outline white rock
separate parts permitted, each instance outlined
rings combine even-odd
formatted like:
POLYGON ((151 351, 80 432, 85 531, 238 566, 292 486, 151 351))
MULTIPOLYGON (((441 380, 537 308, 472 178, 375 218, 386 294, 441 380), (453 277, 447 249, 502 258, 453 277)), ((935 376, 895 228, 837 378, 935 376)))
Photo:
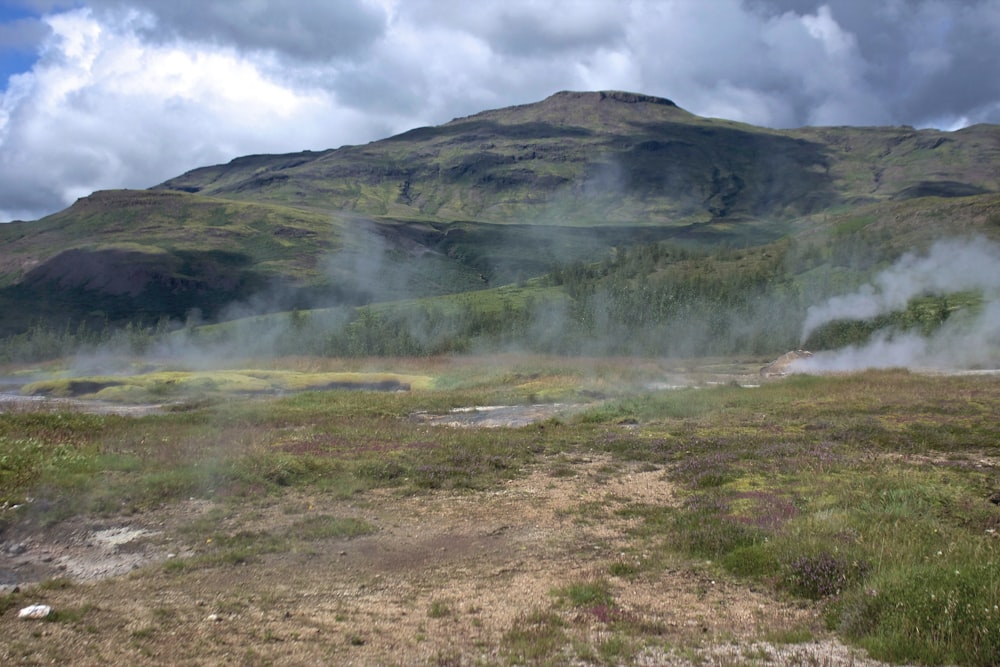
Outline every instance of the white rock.
POLYGON ((45 619, 52 611, 52 608, 47 605, 37 604, 22 608, 19 612, 18 616, 20 619, 33 620, 45 619))

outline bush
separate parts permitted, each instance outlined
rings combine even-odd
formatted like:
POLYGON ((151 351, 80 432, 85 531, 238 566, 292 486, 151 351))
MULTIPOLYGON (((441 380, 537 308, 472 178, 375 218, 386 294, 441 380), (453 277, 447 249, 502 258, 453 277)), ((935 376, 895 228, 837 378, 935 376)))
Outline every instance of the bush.
POLYGON ((788 577, 791 590, 796 594, 811 599, 820 599, 837 595, 863 580, 871 568, 866 561, 853 561, 827 553, 822 553, 816 556, 804 556, 796 559, 790 564, 788 577))

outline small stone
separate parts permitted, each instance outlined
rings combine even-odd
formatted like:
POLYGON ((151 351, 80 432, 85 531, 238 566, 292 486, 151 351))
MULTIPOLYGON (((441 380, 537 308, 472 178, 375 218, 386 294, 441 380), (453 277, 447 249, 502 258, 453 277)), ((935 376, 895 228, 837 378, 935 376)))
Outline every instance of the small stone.
POLYGON ((218 614, 214 613, 207 616, 206 620, 212 622, 220 622, 224 619, 218 614))
POLYGON ((27 545, 23 543, 17 543, 7 548, 8 553, 15 556, 20 555, 25 553, 29 550, 27 545))

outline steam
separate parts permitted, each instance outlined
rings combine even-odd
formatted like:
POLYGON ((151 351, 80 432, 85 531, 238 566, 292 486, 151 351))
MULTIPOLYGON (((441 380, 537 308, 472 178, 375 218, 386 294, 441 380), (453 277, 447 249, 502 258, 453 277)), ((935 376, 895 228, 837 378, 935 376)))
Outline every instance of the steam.
POLYGON ((945 295, 968 290, 982 294, 983 306, 975 316, 950 318, 929 337, 895 331, 878 332, 867 344, 819 353, 795 363, 796 371, 830 371, 896 367, 965 368, 980 367, 1000 362, 1000 246, 981 237, 965 240, 945 240, 934 243, 925 254, 908 253, 853 294, 834 297, 822 304, 808 308, 802 332, 802 342, 819 327, 837 320, 866 320, 905 309, 913 298, 928 295, 945 295))

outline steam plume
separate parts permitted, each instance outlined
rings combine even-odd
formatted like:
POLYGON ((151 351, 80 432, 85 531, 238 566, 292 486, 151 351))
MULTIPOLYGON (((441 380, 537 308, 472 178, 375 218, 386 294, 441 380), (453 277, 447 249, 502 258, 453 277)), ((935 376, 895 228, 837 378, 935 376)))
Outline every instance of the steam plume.
POLYGON ((843 370, 886 367, 932 367, 967 368, 998 363, 1000 344, 1000 246, 980 237, 967 240, 947 240, 934 243, 925 254, 908 253, 853 294, 834 297, 822 304, 808 309, 802 332, 803 341, 819 327, 837 320, 865 320, 905 309, 911 300, 922 295, 943 295, 974 290, 982 295, 983 305, 979 313, 971 318, 950 318, 929 337, 892 331, 881 332, 865 345, 848 347, 834 351, 817 353, 813 357, 796 362, 795 370, 802 371, 843 370))

